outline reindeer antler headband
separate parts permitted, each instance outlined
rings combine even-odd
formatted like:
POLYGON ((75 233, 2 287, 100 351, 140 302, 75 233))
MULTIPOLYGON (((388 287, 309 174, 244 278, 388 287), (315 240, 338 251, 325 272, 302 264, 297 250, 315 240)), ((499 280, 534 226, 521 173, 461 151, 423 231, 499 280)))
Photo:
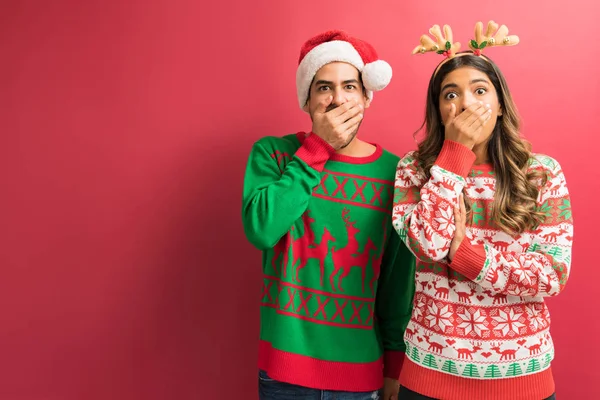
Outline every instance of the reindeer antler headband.
MULTIPOLYGON (((489 21, 484 35, 482 22, 477 22, 475 26, 475 39, 470 40, 469 45, 475 55, 480 56, 484 48, 495 46, 512 46, 519 43, 519 38, 515 35, 508 35, 508 29, 505 25, 501 25, 498 29, 498 24, 493 21, 489 21)), ((459 42, 452 43, 453 37, 451 28, 447 25, 443 26, 444 33, 443 35, 439 25, 434 25, 428 32, 435 37, 435 41, 427 35, 420 36, 420 45, 414 48, 411 54, 421 54, 434 51, 438 54, 442 54, 449 59, 456 55, 461 46, 459 42)))
POLYGON ((435 25, 429 29, 429 33, 435 37, 436 41, 432 40, 428 35, 422 35, 420 39, 421 45, 416 47, 411 54, 416 54, 418 53, 423 54, 427 52, 435 51, 439 54, 443 54, 449 58, 453 57, 460 48, 461 44, 458 42, 452 43, 453 38, 450 26, 444 24, 444 29, 445 37, 442 33, 439 25, 435 25))

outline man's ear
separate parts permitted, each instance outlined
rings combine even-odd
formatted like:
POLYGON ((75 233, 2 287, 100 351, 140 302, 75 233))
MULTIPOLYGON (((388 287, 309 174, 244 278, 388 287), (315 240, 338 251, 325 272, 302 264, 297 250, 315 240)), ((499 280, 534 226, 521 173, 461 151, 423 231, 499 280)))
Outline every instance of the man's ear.
POLYGON ((365 93, 365 102, 364 107, 365 109, 370 107, 371 101, 371 100, 365 93))
POLYGON ((313 81, 310 86, 309 89, 306 101, 302 109, 309 114, 310 108, 311 92, 313 83, 314 82, 314 78, 313 77, 313 81))
POLYGON ((310 99, 308 99, 302 109, 304 109, 302 110, 308 113, 309 111, 309 105, 310 99))

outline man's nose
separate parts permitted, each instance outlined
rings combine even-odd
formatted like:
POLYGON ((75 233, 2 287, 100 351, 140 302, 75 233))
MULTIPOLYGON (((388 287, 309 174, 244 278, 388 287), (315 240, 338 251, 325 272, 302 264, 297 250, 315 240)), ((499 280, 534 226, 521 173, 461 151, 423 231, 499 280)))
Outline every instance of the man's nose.
POLYGON ((347 101, 344 91, 340 89, 335 89, 333 96, 334 96, 332 102, 333 103, 337 106, 339 106, 343 104, 347 101))

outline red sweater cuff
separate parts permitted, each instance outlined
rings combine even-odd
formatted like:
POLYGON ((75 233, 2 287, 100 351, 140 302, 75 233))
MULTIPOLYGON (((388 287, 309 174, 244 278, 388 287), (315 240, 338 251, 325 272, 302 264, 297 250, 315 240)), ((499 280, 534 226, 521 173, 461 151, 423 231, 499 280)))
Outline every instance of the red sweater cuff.
POLYGON ((470 171, 476 158, 475 153, 467 147, 457 142, 445 140, 439 155, 438 156, 435 163, 439 167, 452 172, 463 177, 466 177, 470 171))
POLYGON ((484 245, 474 245, 466 238, 464 238, 456 252, 452 261, 449 266, 451 268, 465 276, 471 280, 475 280, 478 276, 485 264, 486 256, 484 245))
POLYGON ((384 352, 384 377, 390 378, 398 380, 400 376, 400 374, 405 357, 405 353, 401 351, 393 351, 389 350, 384 352))
POLYGON ((301 159, 307 164, 319 172, 322 172, 325 164, 335 152, 335 149, 316 134, 310 133, 308 137, 305 138, 301 147, 296 151, 295 155, 301 159))

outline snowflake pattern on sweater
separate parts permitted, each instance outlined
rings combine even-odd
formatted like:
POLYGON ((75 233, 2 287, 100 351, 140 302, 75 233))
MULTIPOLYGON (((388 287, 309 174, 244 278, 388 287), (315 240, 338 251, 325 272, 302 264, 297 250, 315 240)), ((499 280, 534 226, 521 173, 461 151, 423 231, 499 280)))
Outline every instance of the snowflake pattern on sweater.
POLYGON ((491 208, 495 191, 495 174, 490 166, 474 167, 469 174, 449 171, 460 169, 448 161, 450 148, 461 145, 447 143, 432 169, 429 181, 418 171, 415 157, 411 152, 400 161, 396 177, 393 216, 394 227, 417 258, 416 289, 412 318, 406 331, 407 356, 420 366, 440 372, 466 378, 483 379, 506 378, 538 373, 549 367, 554 355, 552 339, 549 331, 550 316, 543 297, 558 295, 566 284, 570 270, 573 229, 569 194, 560 165, 548 156, 534 155, 528 168, 544 171, 549 178, 538 196, 538 207, 547 216, 539 227, 514 236, 507 235, 491 222, 491 208), (473 218, 467 225, 466 235, 451 264, 446 259, 455 230, 453 210, 463 189, 472 206, 473 218), (447 163, 451 168, 443 168, 447 163))

